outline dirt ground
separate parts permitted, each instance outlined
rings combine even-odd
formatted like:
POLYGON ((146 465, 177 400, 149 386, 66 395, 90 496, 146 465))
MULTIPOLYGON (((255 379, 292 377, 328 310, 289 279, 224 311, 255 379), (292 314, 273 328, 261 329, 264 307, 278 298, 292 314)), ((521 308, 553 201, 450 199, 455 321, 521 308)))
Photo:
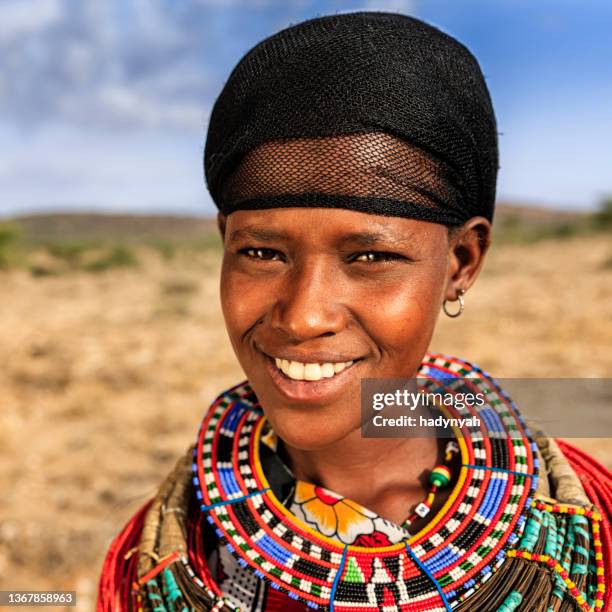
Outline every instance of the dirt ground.
MULTIPOLYGON (((140 268, 93 274, 82 272, 35 279, 26 271, 0 272, 0 484, 3 494, 0 509, 0 589, 76 589, 81 611, 94 609, 96 585, 103 553, 124 522, 153 493, 158 483, 194 438, 203 411, 218 392, 243 377, 225 335, 217 294, 219 254, 180 254, 168 263, 153 252, 142 252, 140 268)), ((431 348, 467 357, 498 377, 612 377, 612 246, 604 235, 494 248, 481 279, 467 296, 466 311, 460 319, 441 319, 431 348)), ((612 446, 610 438, 577 441, 612 469, 612 446)))

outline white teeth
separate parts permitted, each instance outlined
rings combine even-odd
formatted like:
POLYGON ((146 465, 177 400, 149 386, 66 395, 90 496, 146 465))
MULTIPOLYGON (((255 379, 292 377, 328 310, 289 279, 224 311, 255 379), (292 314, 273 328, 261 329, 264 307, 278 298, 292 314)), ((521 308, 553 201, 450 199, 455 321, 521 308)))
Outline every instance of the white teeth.
POLYGON ((352 365, 353 361, 347 361, 349 362, 339 363, 335 363, 334 365, 334 369, 335 373, 339 373, 340 372, 351 365, 352 365))
POLYGON ((353 364, 353 361, 332 363, 328 362, 320 364, 318 363, 304 363, 275 358, 275 365, 287 376, 295 380, 301 380, 316 381, 325 378, 330 378, 343 370, 353 364))
POLYGON ((321 366, 316 363, 309 363, 305 364, 304 371, 304 376, 305 380, 313 381, 320 380, 322 377, 321 370, 321 366))
POLYGON ((295 380, 304 380, 304 368, 305 368, 304 364, 296 361, 291 361, 288 370, 287 375, 291 378, 295 380))
POLYGON ((329 363, 324 363, 321 367, 321 375, 326 378, 332 378, 335 372, 333 364, 329 363))

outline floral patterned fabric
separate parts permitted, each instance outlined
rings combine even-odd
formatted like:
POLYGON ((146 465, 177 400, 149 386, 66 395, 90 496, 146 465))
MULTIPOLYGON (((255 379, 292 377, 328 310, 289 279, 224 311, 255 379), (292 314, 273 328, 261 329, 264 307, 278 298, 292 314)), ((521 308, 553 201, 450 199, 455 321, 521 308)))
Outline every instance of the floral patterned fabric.
POLYGON ((407 530, 381 517, 374 512, 347 498, 339 495, 327 489, 297 479, 294 500, 290 507, 291 512, 321 533, 342 543, 360 546, 381 546, 390 545, 406 539, 410 535, 407 530))

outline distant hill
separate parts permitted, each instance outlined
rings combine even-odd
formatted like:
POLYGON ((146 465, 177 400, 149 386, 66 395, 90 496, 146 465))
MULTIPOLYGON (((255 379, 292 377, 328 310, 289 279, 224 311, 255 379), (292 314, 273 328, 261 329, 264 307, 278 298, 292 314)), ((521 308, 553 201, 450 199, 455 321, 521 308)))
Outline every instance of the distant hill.
POLYGON ((495 210, 495 223, 505 223, 509 220, 527 223, 553 224, 576 221, 581 222, 592 216, 593 212, 575 211, 571 211, 537 206, 533 206, 503 203, 497 203, 495 210))
POLYGON ((78 241, 93 242, 119 241, 126 242, 149 242, 159 240, 176 242, 197 240, 216 230, 216 220, 212 218, 183 217, 163 215, 130 215, 82 213, 62 213, 60 214, 44 214, 15 217, 9 221, 18 225, 21 231, 21 237, 28 242, 78 241))

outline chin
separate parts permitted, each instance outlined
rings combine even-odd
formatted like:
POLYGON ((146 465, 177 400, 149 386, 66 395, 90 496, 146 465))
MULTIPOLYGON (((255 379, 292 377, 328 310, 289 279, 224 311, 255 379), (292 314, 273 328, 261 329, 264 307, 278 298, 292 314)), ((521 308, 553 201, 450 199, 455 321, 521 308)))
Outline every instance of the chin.
POLYGON ((334 419, 327 418, 323 415, 314 418, 312 414, 295 414, 290 413, 267 415, 274 430, 281 440, 290 447, 304 451, 316 451, 333 445, 350 434, 353 428, 347 426, 347 423, 333 423, 334 419))

